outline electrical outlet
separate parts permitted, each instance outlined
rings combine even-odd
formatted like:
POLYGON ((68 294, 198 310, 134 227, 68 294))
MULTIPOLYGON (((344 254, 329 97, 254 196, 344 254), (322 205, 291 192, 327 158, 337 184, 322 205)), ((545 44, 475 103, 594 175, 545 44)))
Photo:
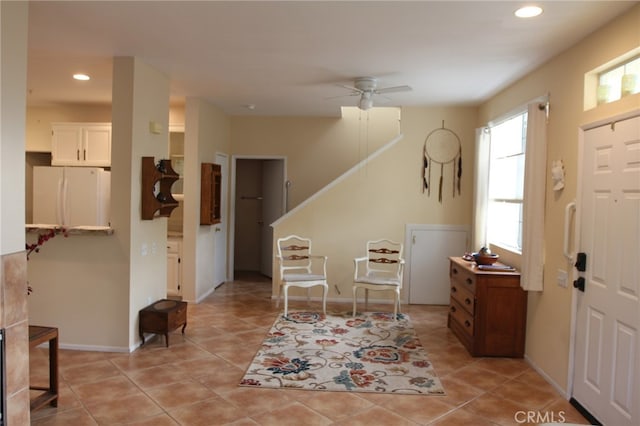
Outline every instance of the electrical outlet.
POLYGON ((558 286, 565 288, 567 288, 568 284, 568 275, 566 271, 562 270, 558 270, 557 277, 557 282, 558 286))
POLYGON ((145 243, 142 243, 141 248, 141 256, 147 256, 148 254, 148 245, 145 241, 145 243))

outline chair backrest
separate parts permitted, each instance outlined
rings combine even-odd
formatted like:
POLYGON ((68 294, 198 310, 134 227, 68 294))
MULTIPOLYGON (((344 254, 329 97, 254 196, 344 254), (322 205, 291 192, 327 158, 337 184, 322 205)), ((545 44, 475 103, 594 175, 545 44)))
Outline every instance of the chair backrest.
POLYGON ((374 274, 381 275, 397 276, 402 281, 402 276, 404 267, 403 248, 403 244, 387 239, 381 239, 367 242, 367 254, 366 271, 367 275, 374 274))
POLYGON ((277 249, 280 266, 281 278, 286 270, 303 270, 311 274, 311 261, 310 257, 311 253, 311 239, 302 237, 295 235, 290 235, 277 240, 277 249))

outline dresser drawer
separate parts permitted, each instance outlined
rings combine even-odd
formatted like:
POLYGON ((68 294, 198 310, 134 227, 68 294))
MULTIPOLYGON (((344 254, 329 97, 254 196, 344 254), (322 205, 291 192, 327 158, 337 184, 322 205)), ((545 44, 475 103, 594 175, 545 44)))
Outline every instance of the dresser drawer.
POLYGON ((451 261, 450 268, 450 276, 452 283, 456 282, 460 284, 460 288, 464 288, 473 294, 475 294, 476 290, 476 277, 473 272, 469 271, 457 264, 451 261))
POLYGON ((452 298, 450 306, 450 315, 453 320, 458 323, 461 327, 469 336, 473 336, 474 330, 474 319, 456 300, 452 298))
POLYGON ((457 281, 453 281, 451 284, 451 297, 461 305, 469 314, 473 315, 475 311, 475 298, 474 294, 469 291, 465 288, 465 284, 462 284, 457 281))

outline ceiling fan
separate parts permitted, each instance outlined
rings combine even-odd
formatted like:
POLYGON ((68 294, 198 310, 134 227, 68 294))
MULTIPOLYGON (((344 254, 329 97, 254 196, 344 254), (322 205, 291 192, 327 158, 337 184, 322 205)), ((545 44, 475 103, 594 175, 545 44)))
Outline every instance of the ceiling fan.
POLYGON ((354 86, 339 85, 352 91, 352 92, 349 96, 360 96, 360 100, 358 106, 361 110, 369 110, 373 105, 373 96, 396 92, 412 91, 411 87, 406 85, 383 88, 377 88, 377 79, 373 77, 357 77, 354 82, 354 86))

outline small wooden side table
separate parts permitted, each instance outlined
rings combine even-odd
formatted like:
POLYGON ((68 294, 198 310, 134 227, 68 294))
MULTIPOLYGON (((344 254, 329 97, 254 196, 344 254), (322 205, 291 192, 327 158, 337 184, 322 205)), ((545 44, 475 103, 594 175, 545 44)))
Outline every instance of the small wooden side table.
POLYGON ((34 348, 43 343, 48 342, 49 360, 49 387, 30 386, 31 390, 45 391, 30 402, 30 410, 34 411, 49 403, 52 407, 57 407, 59 391, 58 380, 58 329, 53 327, 35 326, 29 325, 29 345, 30 349, 34 348))
POLYGON ((143 346, 145 342, 144 332, 159 334, 164 334, 167 348, 169 345, 169 333, 181 326, 183 335, 187 324, 187 302, 173 300, 167 299, 163 299, 152 304, 139 311, 139 333, 143 346))

